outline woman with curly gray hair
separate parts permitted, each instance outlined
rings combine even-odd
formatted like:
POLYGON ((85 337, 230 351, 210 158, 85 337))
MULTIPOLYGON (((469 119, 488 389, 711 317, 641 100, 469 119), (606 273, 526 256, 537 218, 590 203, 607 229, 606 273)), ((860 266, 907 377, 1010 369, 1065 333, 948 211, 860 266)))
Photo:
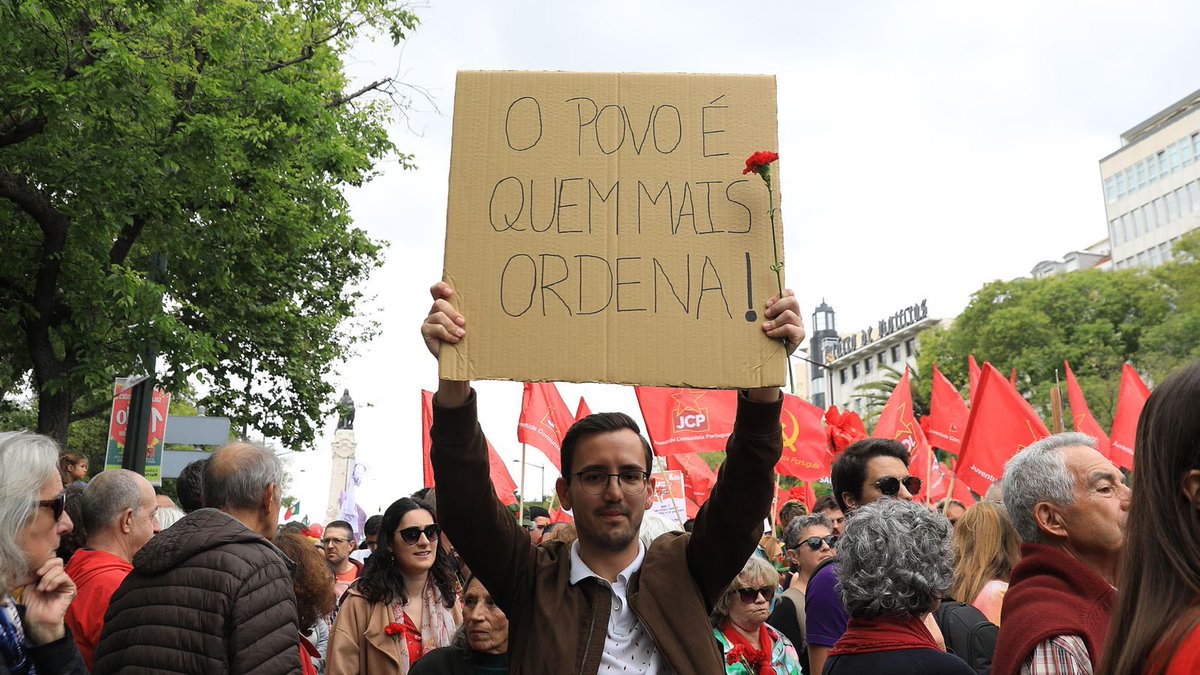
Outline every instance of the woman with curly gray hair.
POLYGON ((885 672, 897 675, 971 675, 975 672, 962 660, 941 650, 923 620, 937 605, 953 583, 953 550, 950 524, 944 517, 908 500, 884 499, 856 508, 838 544, 841 597, 850 616, 849 627, 831 651, 822 673, 829 675, 869 672, 885 672))
POLYGON ((64 622, 64 615, 76 592, 76 586, 65 573, 63 562, 56 554, 61 537, 72 530, 72 521, 65 511, 65 491, 57 468, 58 445, 48 437, 25 432, 0 432, 0 537, 0 673, 74 674, 87 672, 71 634, 64 622))

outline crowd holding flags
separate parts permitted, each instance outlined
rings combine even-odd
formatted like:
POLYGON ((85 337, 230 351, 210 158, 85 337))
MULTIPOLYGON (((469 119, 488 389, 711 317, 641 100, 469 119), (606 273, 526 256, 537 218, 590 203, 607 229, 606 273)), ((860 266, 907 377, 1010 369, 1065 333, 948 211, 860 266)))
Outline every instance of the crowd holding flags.
MULTIPOLYGON (((981 367, 972 354, 968 360, 970 381, 967 400, 934 364, 929 414, 918 419, 914 411, 910 374, 907 368, 882 409, 871 436, 900 441, 910 450, 910 471, 925 484, 920 499, 932 504, 948 498, 970 505, 1002 476, 1005 463, 1020 450, 1051 433, 1042 419, 1015 387, 1015 368, 1007 379, 986 360, 981 367), (949 462, 940 459, 934 448, 950 455, 949 462)), ((733 426, 737 403, 737 392, 636 386, 635 393, 654 454, 664 459, 667 470, 682 472, 689 517, 706 502, 717 474, 700 453, 722 453, 733 426)), ((868 436, 865 424, 854 411, 823 410, 795 396, 785 394, 781 420, 785 449, 775 472, 801 481, 797 486, 777 489, 778 503, 795 498, 811 507, 816 500, 814 484, 827 479, 834 458, 851 444, 868 436)), ((1132 448, 1138 417, 1150 391, 1130 364, 1125 364, 1111 438, 1092 415, 1070 364, 1064 361, 1068 402, 1074 429, 1097 439, 1099 450, 1120 467, 1132 471, 1132 448)), ((573 415, 553 383, 526 383, 517 433, 519 442, 536 447, 559 469, 562 439, 570 425, 592 413, 582 396, 573 415)), ((502 503, 517 504, 517 487, 499 455, 489 446, 493 483, 502 503)), ((429 456, 433 393, 422 390, 423 468, 426 488, 434 485, 429 456)), ((553 522, 569 522, 570 514, 557 508, 551 510, 553 522)))

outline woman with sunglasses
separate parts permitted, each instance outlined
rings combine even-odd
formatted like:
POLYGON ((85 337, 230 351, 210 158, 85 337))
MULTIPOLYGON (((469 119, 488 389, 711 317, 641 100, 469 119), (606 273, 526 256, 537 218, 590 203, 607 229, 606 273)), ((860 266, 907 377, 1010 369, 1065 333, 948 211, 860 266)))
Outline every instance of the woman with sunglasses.
POLYGON ((805 625, 805 595, 807 584, 822 563, 833 558, 836 554, 837 536, 832 533, 832 522, 823 514, 814 514, 794 517, 785 530, 783 538, 786 559, 791 574, 786 587, 766 622, 786 636, 797 649, 803 672, 807 672, 807 651, 804 639, 805 625))
POLYGON ((750 558, 737 576, 716 603, 710 618, 714 627, 714 635, 725 658, 726 673, 732 675, 801 675, 798 653, 789 639, 765 622, 778 586, 779 573, 764 559, 755 556, 750 558))
POLYGON ((1135 477, 1118 586, 1119 591, 1099 672, 1105 675, 1147 674, 1152 675, 1194 674, 1200 671, 1200 415, 1200 361, 1195 361, 1167 378, 1150 394, 1138 421, 1134 453, 1135 477))
POLYGON ((25 432, 0 433, 0 524, 0 607, 0 673, 87 674, 76 644, 64 622, 65 613, 76 592, 75 585, 65 572, 62 560, 55 556, 61 537, 72 530, 72 521, 65 511, 65 493, 57 464, 58 448, 53 439, 25 432))
POLYGON ((439 545, 440 532, 431 508, 422 502, 405 497, 393 502, 384 513, 376 550, 367 561, 359 578, 349 590, 339 610, 330 641, 327 675, 371 674, 407 674, 411 666, 425 653, 449 645, 462 618, 457 601, 458 583, 447 552, 439 545))

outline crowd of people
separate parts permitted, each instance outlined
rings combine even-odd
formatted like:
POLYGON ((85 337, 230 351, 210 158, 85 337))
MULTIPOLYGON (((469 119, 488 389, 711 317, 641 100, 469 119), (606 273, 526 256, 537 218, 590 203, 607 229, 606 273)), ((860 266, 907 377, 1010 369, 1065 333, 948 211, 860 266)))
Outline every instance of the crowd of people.
MULTIPOLYGON (((109 469, 88 478, 87 460, 32 432, 0 434, 0 673, 196 673, 315 674, 638 673, 784 675, 874 672, 922 675, 1200 673, 1200 407, 1200 361, 1174 374, 1152 392, 1138 425, 1133 489, 1088 435, 1057 433, 1017 452, 994 487, 975 504, 926 502, 905 445, 886 439, 865 439, 844 450, 832 464, 831 493, 811 506, 788 501, 772 514, 775 466, 782 450, 778 389, 743 390, 718 481, 694 520, 679 528, 646 513, 653 495, 652 448, 633 419, 621 413, 595 413, 573 424, 563 440, 556 498, 574 522, 553 524, 544 509, 519 522, 491 489, 487 442, 478 425, 476 393, 468 382, 442 381, 434 398, 431 460, 438 488, 398 498, 362 528, 340 519, 318 528, 279 522, 283 469, 276 454, 252 443, 232 443, 186 468, 177 482, 178 508, 135 472, 109 469)), ((467 337, 467 320, 454 310, 450 286, 439 283, 421 331, 432 354, 467 337)), ((787 291, 766 303, 763 332, 794 349, 803 339, 796 301, 787 291)))

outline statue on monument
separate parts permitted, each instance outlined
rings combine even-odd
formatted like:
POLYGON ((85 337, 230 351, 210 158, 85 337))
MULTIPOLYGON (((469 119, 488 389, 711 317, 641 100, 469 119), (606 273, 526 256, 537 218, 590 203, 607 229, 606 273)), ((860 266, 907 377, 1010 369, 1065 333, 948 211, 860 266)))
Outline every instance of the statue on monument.
POLYGON ((353 430, 354 426, 355 412, 355 406, 347 387, 337 405, 339 417, 337 427, 338 430, 342 429, 353 430))

